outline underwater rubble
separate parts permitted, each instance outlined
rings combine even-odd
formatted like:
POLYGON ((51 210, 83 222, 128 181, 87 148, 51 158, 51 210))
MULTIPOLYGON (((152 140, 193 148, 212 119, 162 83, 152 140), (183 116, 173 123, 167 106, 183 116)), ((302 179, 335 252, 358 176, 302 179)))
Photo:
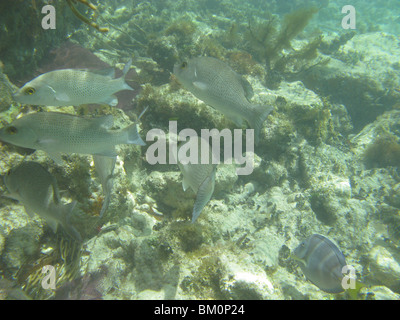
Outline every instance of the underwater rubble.
MULTIPOLYGON (((148 131, 156 127, 168 132, 168 121, 177 120, 180 128, 192 128, 198 133, 202 128, 235 129, 235 124, 182 88, 171 73, 174 63, 185 57, 205 54, 222 59, 246 78, 254 90, 253 103, 275 106, 261 130, 259 145, 254 150, 253 174, 238 177, 234 165, 218 165, 213 196, 195 223, 189 223, 196 193, 182 190, 182 176, 177 165, 149 164, 145 157, 148 146, 117 145, 112 194, 107 210, 101 218, 104 193, 91 156, 65 155, 63 165, 57 165, 42 151, 33 152, 3 143, 0 153, 0 174, 4 176, 10 168, 24 161, 39 161, 56 179, 64 201, 78 200, 79 205, 71 220, 86 241, 75 246, 61 230, 55 235, 39 216, 29 217, 22 205, 3 196, 0 207, 0 299, 144 299, 148 300, 195 299, 257 300, 282 299, 349 299, 348 293, 328 294, 307 280, 290 254, 309 235, 318 233, 335 240, 349 264, 354 267, 359 281, 365 284, 357 298, 367 300, 400 299, 400 183, 399 168, 400 142, 398 101, 400 94, 397 87, 400 75, 398 38, 380 31, 353 35, 334 48, 328 44, 336 37, 320 39, 321 50, 303 72, 279 75, 279 85, 267 89, 266 80, 269 76, 263 61, 248 53, 235 34, 226 34, 233 23, 222 15, 227 10, 240 19, 241 13, 225 1, 218 1, 213 18, 203 19, 195 14, 197 3, 182 16, 154 15, 162 6, 160 1, 152 1, 132 7, 100 4, 98 9, 106 19, 99 22, 110 22, 110 30, 103 37, 85 29, 77 30, 69 40, 84 43, 104 64, 121 66, 135 46, 131 77, 138 89, 125 107, 91 106, 49 108, 45 110, 82 115, 114 115, 114 128, 123 128, 137 121, 140 113, 148 108, 139 121, 139 133, 144 140, 148 131), (42 276, 40 269, 45 264, 55 265, 59 276, 56 290, 36 289, 42 276), (326 59, 325 63, 311 64, 319 59, 326 59), (136 20, 129 19, 132 11, 136 20)), ((19 115, 43 109, 39 107, 17 105, 10 95, 15 88, 6 75, 15 78, 15 72, 6 68, 0 72, 0 108, 2 125, 8 124, 19 115)), ((306 40, 293 39, 295 49, 310 43, 314 37, 306 40)), ((1 181, 0 188, 5 194, 6 186, 1 181)))

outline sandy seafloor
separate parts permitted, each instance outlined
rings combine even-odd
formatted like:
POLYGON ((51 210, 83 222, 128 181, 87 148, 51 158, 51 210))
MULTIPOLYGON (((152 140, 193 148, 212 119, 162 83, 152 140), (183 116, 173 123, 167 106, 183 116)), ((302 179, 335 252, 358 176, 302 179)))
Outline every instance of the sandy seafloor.
MULTIPOLYGON (((400 299, 400 179, 399 170, 400 108, 400 43, 398 22, 392 12, 395 2, 372 3, 367 6, 355 1, 358 14, 357 29, 347 38, 341 35, 351 32, 340 29, 341 3, 327 0, 302 33, 290 41, 292 48, 282 49, 277 55, 289 57, 315 37, 318 28, 324 37, 315 55, 305 62, 288 60, 285 68, 278 71, 280 81, 269 84, 274 70, 268 70, 259 47, 249 44, 247 31, 249 16, 266 22, 266 11, 275 15, 278 26, 284 14, 296 10, 296 5, 286 7, 272 1, 265 10, 251 2, 239 4, 226 1, 181 1, 168 5, 159 1, 103 1, 97 9, 107 20, 96 19, 99 23, 110 27, 110 32, 103 34, 83 24, 69 35, 69 40, 84 47, 109 64, 121 68, 131 56, 141 90, 131 105, 125 108, 45 107, 23 106, 11 101, 6 73, 1 75, 2 108, 1 119, 5 125, 19 114, 41 110, 60 111, 75 114, 114 114, 116 128, 122 128, 135 121, 144 108, 149 107, 139 122, 142 139, 152 127, 168 130, 168 120, 176 120, 180 129, 187 128, 235 128, 234 124, 181 87, 171 75, 173 63, 191 56, 208 55, 224 60, 252 84, 254 95, 251 102, 274 106, 274 110, 264 123, 259 143, 255 148, 253 174, 237 177, 234 164, 218 166, 213 197, 193 225, 190 220, 195 196, 191 190, 183 191, 181 174, 177 165, 150 165, 146 160, 146 147, 119 145, 110 205, 102 219, 98 219, 103 197, 102 190, 91 156, 64 155, 65 164, 58 166, 43 152, 28 153, 10 145, 3 145, 0 152, 0 171, 2 175, 21 161, 33 160, 41 163, 57 178, 64 202, 77 200, 79 204, 72 221, 85 238, 82 247, 77 246, 60 229, 56 236, 40 217, 29 218, 21 204, 3 197, 0 206, 0 297, 43 299, 61 298, 152 299, 347 299, 349 295, 325 293, 307 280, 290 254, 299 243, 312 234, 319 233, 333 240, 356 271, 357 279, 368 286, 360 290, 359 299, 400 299), (57 272, 57 290, 46 290, 41 287, 42 265, 54 265, 57 272)), ((76 6, 90 17, 90 10, 76 6)))

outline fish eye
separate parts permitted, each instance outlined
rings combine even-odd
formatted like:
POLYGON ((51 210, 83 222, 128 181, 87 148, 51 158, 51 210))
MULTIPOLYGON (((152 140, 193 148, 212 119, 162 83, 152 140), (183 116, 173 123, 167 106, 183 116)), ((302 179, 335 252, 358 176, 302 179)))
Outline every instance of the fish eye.
POLYGON ((7 128, 6 131, 8 134, 12 135, 17 133, 18 131, 18 129, 16 127, 12 126, 11 126, 7 128))
POLYGON ((185 60, 183 63, 182 61, 181 68, 183 69, 187 67, 188 64, 185 60))
POLYGON ((35 88, 31 87, 27 87, 24 91, 25 94, 31 95, 35 93, 36 92, 35 88))

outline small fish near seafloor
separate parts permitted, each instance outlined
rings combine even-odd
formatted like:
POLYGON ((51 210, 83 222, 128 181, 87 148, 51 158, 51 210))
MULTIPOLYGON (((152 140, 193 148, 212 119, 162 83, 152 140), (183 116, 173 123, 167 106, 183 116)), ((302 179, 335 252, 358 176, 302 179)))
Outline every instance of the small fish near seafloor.
MULTIPOLYGON (((299 244, 299 246, 294 250, 292 257, 299 262, 300 267, 307 279, 310 281, 320 289, 328 293, 340 293, 346 291, 343 287, 342 281, 344 277, 342 273, 343 269, 347 264, 344 256, 337 246, 330 240, 324 236, 318 234, 314 234, 299 244)), ((366 285, 354 280, 355 287, 347 289, 351 298, 355 299, 360 289, 366 285)))
POLYGON ((15 101, 26 104, 52 106, 78 106, 84 104, 107 104, 111 106, 116 106, 118 101, 114 93, 124 90, 133 90, 125 81, 125 76, 128 72, 132 62, 131 59, 125 66, 123 72, 123 76, 115 79, 115 72, 114 68, 96 71, 81 69, 64 69, 51 71, 43 74, 35 78, 27 83, 13 94, 15 101))
POLYGON ((59 224, 63 227, 67 234, 77 241, 82 241, 81 236, 77 230, 70 224, 70 217, 77 201, 66 204, 62 204, 57 183, 55 179, 43 166, 35 162, 30 161, 24 162, 9 170, 4 177, 4 182, 9 193, 4 196, 20 201, 24 206, 25 210, 30 217, 35 213, 44 218, 55 233, 59 224))
POLYGON ((174 65, 173 72, 186 89, 193 93, 196 97, 224 114, 234 122, 237 126, 241 127, 244 118, 254 130, 255 143, 257 144, 259 139, 259 134, 263 123, 273 108, 272 106, 253 105, 247 100, 251 98, 253 92, 251 86, 244 78, 233 70, 225 63, 215 58, 209 57, 197 57, 174 65))
POLYGON ((212 163, 212 154, 210 146, 206 140, 200 137, 191 137, 191 142, 198 147, 198 150, 205 150, 201 148, 202 141, 207 148, 209 156, 208 163, 204 164, 201 163, 201 153, 198 151, 198 161, 196 164, 192 163, 183 164, 178 161, 178 165, 183 175, 182 185, 185 192, 190 187, 196 195, 196 199, 192 213, 192 224, 196 221, 200 214, 211 198, 214 191, 216 170, 217 165, 212 163))
POLYGON ((93 155, 93 159, 96 171, 99 177, 102 187, 104 198, 102 208, 99 214, 99 218, 102 218, 105 212, 108 208, 111 198, 111 194, 113 186, 113 174, 115 166, 116 161, 116 157, 109 157, 98 155, 93 155))
POLYGON ((93 118, 55 112, 38 112, 28 114, 14 121, 10 124, 0 129, 0 140, 9 143, 22 147, 41 150, 45 151, 52 159, 58 163, 62 163, 61 153, 72 153, 98 155, 113 157, 117 155, 115 151, 115 145, 122 144, 135 144, 143 146, 145 144, 138 134, 137 125, 134 123, 123 129, 117 130, 110 130, 113 125, 113 115, 102 116, 93 118))

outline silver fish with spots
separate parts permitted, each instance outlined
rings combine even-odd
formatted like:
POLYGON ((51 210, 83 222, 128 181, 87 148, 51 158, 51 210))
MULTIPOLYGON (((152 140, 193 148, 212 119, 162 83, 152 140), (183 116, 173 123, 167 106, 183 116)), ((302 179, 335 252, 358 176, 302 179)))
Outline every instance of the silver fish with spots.
POLYGON ((330 239, 318 234, 314 234, 302 242, 294 251, 293 258, 299 262, 300 267, 307 279, 323 291, 330 293, 339 293, 344 291, 342 284, 343 275, 342 272, 342 268, 347 264, 344 256, 337 246, 330 239))
POLYGON ((111 194, 113 186, 113 174, 115 166, 116 161, 116 157, 109 157, 98 155, 93 155, 93 159, 95 168, 100 180, 104 197, 102 208, 99 214, 99 217, 102 218, 105 212, 108 208, 111 198, 111 194))
POLYGON ((4 177, 4 182, 9 193, 4 196, 20 201, 24 206, 25 210, 31 218, 35 213, 44 218, 55 233, 59 224, 67 232, 74 240, 81 241, 81 237, 78 231, 72 225, 69 220, 77 201, 67 204, 63 204, 60 199, 59 190, 55 179, 43 166, 35 162, 30 161, 23 162, 9 171, 4 177))
POLYGON ((132 124, 124 129, 116 130, 111 130, 113 123, 113 115, 102 116, 93 118, 55 112, 38 112, 28 114, 14 121, 10 124, 0 129, 0 140, 9 143, 26 148, 44 150, 56 163, 62 163, 61 153, 72 153, 98 155, 113 157, 117 155, 115 151, 115 145, 122 144, 129 144, 146 145, 138 134, 136 124, 132 124))
POLYGON ((255 142, 257 143, 259 139, 259 134, 263 124, 269 114, 274 109, 270 106, 266 106, 253 104, 248 100, 252 95, 252 89, 250 84, 240 75, 233 70, 224 62, 212 57, 197 57, 174 65, 173 72, 186 89, 193 93, 197 98, 221 112, 233 121, 237 126, 241 127, 243 120, 247 121, 250 127, 254 129, 255 142))
POLYGON ((192 224, 196 221, 200 214, 211 198, 214 191, 216 170, 218 165, 212 163, 212 149, 207 141, 201 137, 193 136, 187 143, 180 146, 179 151, 180 152, 190 144, 199 150, 197 151, 198 158, 196 163, 186 163, 184 164, 180 161, 178 161, 178 165, 183 175, 182 185, 185 192, 190 187, 196 195, 196 199, 192 213, 192 224), (201 150, 206 150, 201 148, 202 142, 204 143, 203 148, 208 148, 209 159, 208 159, 207 163, 201 163, 201 150))
POLYGON ((15 101, 25 104, 53 106, 78 106, 84 104, 107 104, 111 106, 116 106, 118 101, 114 93, 124 90, 133 90, 125 81, 125 77, 131 65, 131 59, 124 68, 122 77, 115 79, 115 72, 114 68, 104 70, 94 71, 82 69, 64 69, 51 71, 43 74, 28 82, 13 95, 15 101))

